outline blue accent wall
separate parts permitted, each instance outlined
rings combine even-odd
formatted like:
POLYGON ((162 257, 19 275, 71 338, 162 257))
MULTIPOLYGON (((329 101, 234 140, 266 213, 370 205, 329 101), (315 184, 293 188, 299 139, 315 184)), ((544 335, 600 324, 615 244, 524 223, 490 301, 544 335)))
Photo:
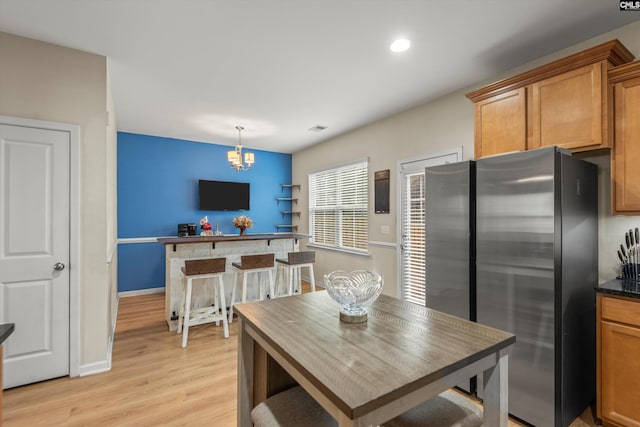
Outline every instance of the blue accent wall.
MULTIPOLYGON (((251 170, 237 172, 228 165, 227 152, 233 147, 227 146, 137 134, 118 132, 118 238, 177 236, 177 223, 196 223, 200 232, 199 219, 207 215, 215 231, 216 221, 224 234, 237 233, 231 220, 238 215, 247 215, 255 221, 248 233, 269 233, 278 231, 275 225, 289 222, 290 218, 283 219, 275 198, 283 196, 281 184, 291 183, 291 155, 250 149, 255 155, 255 164, 251 170), (240 182, 250 182, 250 210, 233 212, 198 211, 198 179, 240 182)), ((158 243, 120 243, 118 253, 118 291, 139 290, 164 286, 165 265, 164 246, 158 243)))

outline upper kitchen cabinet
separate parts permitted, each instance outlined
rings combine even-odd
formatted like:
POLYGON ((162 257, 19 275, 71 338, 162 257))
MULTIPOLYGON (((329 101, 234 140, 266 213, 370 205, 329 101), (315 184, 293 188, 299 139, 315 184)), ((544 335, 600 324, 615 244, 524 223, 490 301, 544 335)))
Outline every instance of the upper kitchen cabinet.
POLYGON ((608 139, 605 134, 607 127, 605 112, 607 107, 607 91, 604 76, 606 77, 606 66, 603 61, 549 78, 535 83, 530 86, 531 98, 529 149, 537 148, 545 146, 559 146, 577 151, 581 151, 609 147, 608 139))
POLYGON ((613 215, 640 215, 640 157, 640 61, 610 69, 609 79, 614 89, 614 127, 615 149, 611 151, 611 179, 612 211, 613 215))
POLYGON ((475 124, 475 158, 502 153, 526 150, 526 105, 525 88, 519 88, 477 101, 474 106, 475 124))
POLYGON ((492 84, 466 95, 474 103, 475 115, 475 158, 512 151, 518 151, 556 145, 577 152, 611 147, 611 99, 607 77, 610 68, 633 60, 633 56, 617 39, 492 84))

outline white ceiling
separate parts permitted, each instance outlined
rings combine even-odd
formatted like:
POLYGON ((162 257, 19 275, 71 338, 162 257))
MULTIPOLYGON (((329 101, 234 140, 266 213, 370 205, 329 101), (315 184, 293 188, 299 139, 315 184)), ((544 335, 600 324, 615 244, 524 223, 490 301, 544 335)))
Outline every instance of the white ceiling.
POLYGON ((108 56, 118 127, 121 131, 230 145, 237 143, 236 125, 244 125, 243 144, 250 148, 290 153, 490 77, 524 63, 639 19, 640 13, 620 11, 616 0, 201 0, 0 0, 0 30, 102 55, 108 56), (400 55, 389 50, 390 43, 399 35, 412 39, 412 49, 400 55), (321 133, 307 131, 316 124, 329 127, 321 133))

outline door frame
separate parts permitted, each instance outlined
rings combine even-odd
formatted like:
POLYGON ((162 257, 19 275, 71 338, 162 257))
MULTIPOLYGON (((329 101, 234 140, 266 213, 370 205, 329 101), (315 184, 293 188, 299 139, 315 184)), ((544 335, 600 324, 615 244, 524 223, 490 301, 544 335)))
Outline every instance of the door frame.
POLYGON ((80 253, 80 131, 79 125, 0 115, 0 124, 67 132, 69 136, 70 145, 69 196, 70 229, 69 242, 69 311, 69 377, 79 376, 80 360, 80 253))
POLYGON ((401 248, 402 240, 402 184, 402 165, 408 163, 420 162, 450 155, 457 155, 457 161, 463 161, 463 146, 457 147, 403 159, 396 160, 396 212, 398 213, 396 217, 396 239, 397 243, 396 260, 397 269, 396 280, 397 287, 396 291, 399 299, 402 299, 402 278, 403 252, 401 248))

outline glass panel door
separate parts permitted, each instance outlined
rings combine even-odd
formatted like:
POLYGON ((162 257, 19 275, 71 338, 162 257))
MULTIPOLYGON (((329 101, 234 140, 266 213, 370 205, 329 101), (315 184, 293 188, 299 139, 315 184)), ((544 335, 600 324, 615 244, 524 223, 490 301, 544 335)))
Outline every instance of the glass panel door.
POLYGON ((402 270, 402 299, 411 302, 424 305, 425 301, 425 244, 425 220, 424 209, 425 205, 424 190, 424 167, 421 171, 403 173, 402 185, 402 221, 401 236, 402 270))
POLYGON ((461 147, 453 152, 442 153, 414 160, 399 163, 400 183, 400 226, 398 239, 400 243, 400 270, 401 296, 403 300, 425 306, 425 195, 424 191, 425 167, 460 161, 462 157, 461 147))

